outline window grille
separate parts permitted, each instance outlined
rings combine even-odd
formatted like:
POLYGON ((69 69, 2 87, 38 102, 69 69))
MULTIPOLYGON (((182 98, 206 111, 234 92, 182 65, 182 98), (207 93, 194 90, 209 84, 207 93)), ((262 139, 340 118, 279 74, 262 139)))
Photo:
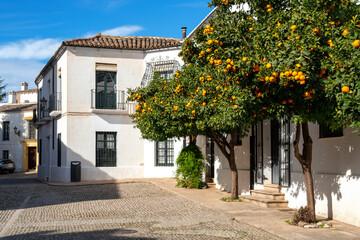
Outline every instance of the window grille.
POLYGON ((174 166, 174 140, 166 140, 168 141, 156 142, 156 166, 164 166, 168 167, 170 166, 174 166))
POLYGON ((33 120, 27 120, 28 126, 28 139, 36 139, 35 135, 36 131, 33 123, 33 120))
POLYGON ((332 130, 328 125, 320 123, 319 126, 319 138, 326 138, 339 137, 343 136, 343 131, 342 129, 332 130))
POLYGON ((3 159, 9 159, 9 150, 3 150, 3 159))
POLYGON ((176 71, 180 69, 180 65, 178 61, 174 60, 170 60, 166 61, 160 61, 148 63, 146 65, 146 69, 141 84, 142 87, 147 87, 150 82, 153 78, 154 74, 154 72, 159 72, 160 76, 167 79, 171 79, 173 75, 176 71))
POLYGON ((4 123, 3 121, 3 140, 9 140, 10 132, 10 123, 9 121, 5 121, 4 123))
POLYGON ((116 167, 116 132, 96 132, 96 167, 116 167))

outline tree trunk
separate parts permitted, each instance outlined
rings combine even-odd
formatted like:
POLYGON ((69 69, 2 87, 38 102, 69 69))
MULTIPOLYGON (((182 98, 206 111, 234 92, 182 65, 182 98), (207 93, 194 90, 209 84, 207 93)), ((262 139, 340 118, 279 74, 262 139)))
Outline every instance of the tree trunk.
POLYGON ((235 160, 235 130, 231 130, 231 137, 229 143, 228 140, 221 134, 219 134, 214 131, 210 131, 212 132, 211 136, 214 140, 216 144, 219 148, 228 161, 230 169, 231 169, 232 178, 231 197, 236 198, 238 198, 238 173, 235 160))
POLYGON ((307 205, 310 209, 311 215, 311 220, 314 221, 316 220, 315 209, 315 205, 314 188, 312 174, 311 170, 312 158, 312 140, 309 134, 308 121, 303 123, 297 123, 296 127, 296 138, 294 142, 294 149, 295 155, 302 167, 303 172, 304 176, 306 191, 307 201, 307 205), (300 154, 298 146, 300 139, 301 130, 302 130, 303 144, 302 154, 300 154))
POLYGON ((190 143, 196 145, 197 136, 191 135, 193 136, 188 137, 190 138, 190 143))
POLYGON ((232 191, 231 191, 233 199, 234 198, 238 198, 238 173, 235 160, 235 153, 234 144, 230 144, 230 159, 228 159, 228 160, 230 167, 232 175, 232 191))

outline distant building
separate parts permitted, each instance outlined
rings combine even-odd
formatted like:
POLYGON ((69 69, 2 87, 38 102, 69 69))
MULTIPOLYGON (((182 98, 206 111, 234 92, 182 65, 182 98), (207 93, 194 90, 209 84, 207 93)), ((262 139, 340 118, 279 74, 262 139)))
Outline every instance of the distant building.
POLYGON ((15 162, 16 167, 15 172, 26 171, 32 169, 36 169, 38 161, 37 154, 37 135, 36 130, 33 124, 33 113, 37 106, 37 89, 28 89, 28 83, 22 82, 21 91, 16 92, 12 91, 8 93, 8 103, 0 105, 0 119, 1 123, 0 126, 1 130, 0 143, 0 154, 2 159, 10 159, 15 162))

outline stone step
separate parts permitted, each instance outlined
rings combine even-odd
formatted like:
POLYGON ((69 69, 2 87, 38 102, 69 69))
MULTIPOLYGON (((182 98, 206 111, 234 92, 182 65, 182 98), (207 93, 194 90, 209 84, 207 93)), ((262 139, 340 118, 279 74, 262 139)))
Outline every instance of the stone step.
POLYGON ((288 201, 286 200, 277 200, 265 199, 256 197, 249 195, 251 196, 241 196, 244 202, 248 202, 256 205, 268 208, 288 208, 288 201))
POLYGON ((270 191, 260 190, 251 190, 251 195, 255 197, 260 198, 274 200, 285 200, 285 194, 283 193, 279 193, 270 191))
POLYGON ((209 189, 210 188, 216 188, 216 183, 206 183, 209 189))
POLYGON ((264 184, 263 187, 264 185, 264 190, 267 191, 281 193, 281 186, 280 186, 277 184, 264 184))
POLYGON ((214 178, 205 178, 205 182, 208 183, 214 183, 214 178))

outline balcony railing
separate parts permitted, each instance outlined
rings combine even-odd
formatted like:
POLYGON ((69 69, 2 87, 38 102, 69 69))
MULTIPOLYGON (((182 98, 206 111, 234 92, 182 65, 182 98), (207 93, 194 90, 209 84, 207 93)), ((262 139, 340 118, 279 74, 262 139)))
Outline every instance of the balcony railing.
POLYGON ((126 90, 120 90, 107 93, 108 92, 98 92, 97 93, 95 89, 91 89, 91 108, 94 109, 99 109, 120 110, 126 110, 127 108, 127 104, 126 100, 128 96, 125 91, 126 90))
POLYGON ((49 98, 49 110, 50 112, 55 111, 61 111, 61 92, 55 92, 57 93, 52 93, 49 98))
POLYGON ((39 118, 40 122, 42 120, 48 121, 50 118, 51 120, 50 113, 49 109, 42 109, 44 110, 40 110, 40 120, 39 118))

